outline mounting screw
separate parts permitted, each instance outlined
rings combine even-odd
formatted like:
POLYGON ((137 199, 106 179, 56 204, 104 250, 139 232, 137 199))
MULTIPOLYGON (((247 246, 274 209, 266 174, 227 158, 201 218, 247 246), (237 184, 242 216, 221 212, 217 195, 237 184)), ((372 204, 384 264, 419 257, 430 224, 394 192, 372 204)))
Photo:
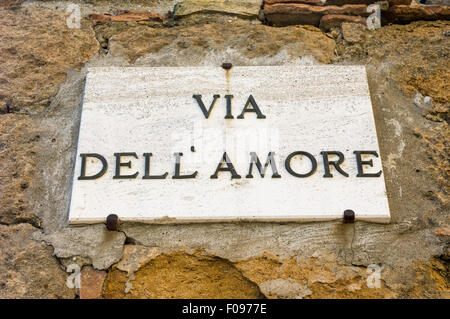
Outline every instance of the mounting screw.
POLYGON ((111 214, 107 216, 106 221, 106 226, 108 230, 113 231, 118 231, 119 227, 119 217, 115 214, 111 214))
POLYGON ((232 68, 232 63, 223 63, 222 66, 223 69, 228 70, 232 68))
POLYGON ((343 219, 344 223, 353 223, 355 219, 355 214, 353 210, 345 210, 343 219))

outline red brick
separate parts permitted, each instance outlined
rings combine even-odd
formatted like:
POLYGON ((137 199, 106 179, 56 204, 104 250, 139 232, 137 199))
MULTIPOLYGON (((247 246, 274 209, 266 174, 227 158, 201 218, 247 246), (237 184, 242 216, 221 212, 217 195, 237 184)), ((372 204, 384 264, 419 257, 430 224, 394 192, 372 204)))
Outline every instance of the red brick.
POLYGON ((432 233, 435 235, 438 236, 450 237, 450 229, 445 227, 443 228, 438 229, 432 233))
POLYGON ((106 271, 100 271, 96 270, 89 266, 83 268, 81 272, 80 295, 80 299, 102 299, 102 294, 103 284, 106 277, 106 271))
POLYGON ((382 12, 382 16, 387 22, 396 23, 409 23, 413 21, 422 20, 430 21, 441 20, 450 20, 450 6, 418 5, 398 5, 390 7, 386 12, 382 12))
POLYGON ((127 12, 122 12, 116 15, 106 14, 91 14, 89 17, 97 23, 103 23, 112 21, 115 22, 141 21, 153 21, 162 22, 166 19, 164 17, 154 12, 148 11, 125 11, 127 12))
POLYGON ((329 30, 334 27, 338 27, 344 22, 356 23, 366 25, 366 18, 357 16, 341 15, 325 15, 321 18, 320 23, 320 28, 325 30, 329 30))

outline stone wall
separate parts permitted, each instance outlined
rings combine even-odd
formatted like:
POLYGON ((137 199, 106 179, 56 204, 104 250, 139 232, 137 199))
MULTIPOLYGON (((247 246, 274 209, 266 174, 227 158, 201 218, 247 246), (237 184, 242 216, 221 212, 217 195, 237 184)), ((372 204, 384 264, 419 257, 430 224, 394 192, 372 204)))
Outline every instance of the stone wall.
POLYGON ((248 0, 179 0, 108 0, 40 1, 7 0, 0 3, 0 289, 0 298, 178 298, 435 298, 449 298, 449 141, 448 114, 450 102, 450 29, 448 0, 427 0, 425 4, 402 0, 391 0, 380 3, 382 28, 367 29, 367 6, 376 2, 369 0, 248 0), (108 231, 103 224, 69 228, 67 218, 84 80, 88 66, 183 66, 218 65, 231 61, 233 65, 330 64, 366 65, 393 221, 389 225, 361 222, 346 225, 339 221, 312 223, 228 223, 172 225, 122 224, 119 231, 108 231), (367 280, 376 265, 381 269, 380 288, 370 288, 367 280), (68 288, 66 281, 71 281, 78 266, 81 271, 81 288, 68 288), (73 12, 80 9, 81 24, 73 29, 73 12))

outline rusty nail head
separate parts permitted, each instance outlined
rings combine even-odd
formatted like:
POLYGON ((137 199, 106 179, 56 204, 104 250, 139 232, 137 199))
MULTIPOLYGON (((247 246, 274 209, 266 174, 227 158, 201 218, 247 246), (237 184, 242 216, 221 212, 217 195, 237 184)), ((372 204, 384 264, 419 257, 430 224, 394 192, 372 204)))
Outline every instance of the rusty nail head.
POLYGON ((108 230, 113 231, 117 231, 119 228, 119 219, 117 215, 115 214, 111 214, 107 216, 106 221, 106 226, 108 230))
POLYGON ((344 219, 343 217, 344 223, 353 223, 355 219, 355 214, 353 210, 345 210, 344 213, 344 219))
POLYGON ((232 63, 223 63, 222 65, 222 69, 223 68, 226 70, 228 70, 232 68, 232 63))

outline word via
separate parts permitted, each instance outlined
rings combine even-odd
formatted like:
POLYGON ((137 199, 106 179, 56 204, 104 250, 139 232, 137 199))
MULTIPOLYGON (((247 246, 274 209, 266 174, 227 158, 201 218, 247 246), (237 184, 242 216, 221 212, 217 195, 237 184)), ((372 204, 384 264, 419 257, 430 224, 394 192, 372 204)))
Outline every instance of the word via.
MULTIPOLYGON (((265 119, 266 117, 261 111, 254 98, 251 94, 247 100, 240 115, 237 116, 238 119, 244 119, 244 114, 250 112, 256 113, 258 119, 265 119)), ((202 99, 202 95, 193 95, 193 97, 197 102, 202 112, 206 119, 208 119, 213 109, 216 102, 221 96, 218 94, 214 94, 213 99, 208 109, 205 106, 202 99)), ((233 119, 234 117, 232 114, 232 105, 231 100, 232 102, 233 95, 225 95, 226 103, 226 114, 225 119, 233 119)))

